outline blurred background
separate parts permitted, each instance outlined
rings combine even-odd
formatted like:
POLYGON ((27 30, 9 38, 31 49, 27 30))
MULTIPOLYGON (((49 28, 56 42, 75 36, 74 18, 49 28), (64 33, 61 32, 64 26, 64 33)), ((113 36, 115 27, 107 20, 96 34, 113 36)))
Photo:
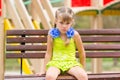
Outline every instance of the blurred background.
MULTIPOLYGON (((72 26, 76 29, 120 29, 120 11, 117 10, 120 10, 120 0, 86 0, 47 0, 47 1, 54 13, 57 8, 63 6, 68 6, 72 8, 75 13, 75 24, 72 26), (107 12, 108 9, 108 14, 107 12), (118 11, 113 11, 116 10, 118 11), (114 2, 116 1, 116 3, 114 2)), ((99 72, 120 72, 120 60, 119 58, 115 59, 111 58, 106 58, 101 60, 104 62, 101 64, 102 70, 99 72)), ((25 7, 25 9, 28 14, 30 18, 28 19, 33 20, 35 20, 37 23, 37 29, 47 29, 49 28, 44 28, 44 22, 43 25, 41 21, 38 17, 39 11, 32 14, 36 14, 33 19, 32 15, 31 10, 35 10, 32 8, 36 8, 31 3, 33 2, 35 5, 34 0, 26 0, 21 0, 22 3, 25 7)), ((5 74, 12 74, 10 73, 16 74, 20 74, 20 65, 18 61, 18 59, 6 59, 5 62, 5 74)), ((9 3, 8 0, 5 0, 6 7, 5 14, 6 19, 8 19, 10 24, 12 27, 12 29, 15 28, 16 24, 15 23, 15 18, 13 18, 12 11, 12 7, 10 11, 10 4, 15 7, 16 9, 17 7, 18 6, 14 4, 19 4, 16 2, 14 2, 18 0, 11 0, 11 2, 9 3), (8 2, 9 4, 9 6, 8 7, 8 2)), ((92 72, 92 68, 91 59, 87 59, 86 69, 88 73, 90 73, 92 72)), ((26 62, 29 63, 30 70, 34 70, 34 66, 31 66, 31 61, 29 60, 26 62)), ((23 26, 26 26, 26 24, 24 20, 22 20, 23 24, 23 26)), ((5 24, 8 30, 10 28, 6 22, 5 24)), ((45 7, 45 6, 42 2, 40 3, 44 5, 43 10, 45 7)), ((22 13, 22 11, 18 10, 19 13, 22 13)), ((24 17, 23 15, 19 14, 22 17, 20 18, 24 17)), ((50 23, 52 24, 52 20, 50 23)), ((43 15, 47 16, 46 14, 43 15)), ((49 25, 50 24, 46 25, 49 26, 49 25)), ((39 0, 42 1, 44 0, 39 0)), ((32 73, 27 73, 30 74, 32 73)), ((47 4, 46 2, 45 4, 47 4)), ((20 9, 20 7, 18 8, 20 9)), ((40 14, 42 14, 41 12, 40 14)), ((18 24, 17 25, 18 27, 18 24)))

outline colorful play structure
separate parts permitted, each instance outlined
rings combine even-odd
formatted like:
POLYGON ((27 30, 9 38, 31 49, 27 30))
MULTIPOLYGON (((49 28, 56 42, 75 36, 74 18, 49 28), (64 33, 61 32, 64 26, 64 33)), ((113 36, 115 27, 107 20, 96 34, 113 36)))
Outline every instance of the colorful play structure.
MULTIPOLYGON (((53 7, 52 7, 51 3, 55 3, 59 2, 64 1, 64 5, 67 6, 72 7, 75 12, 76 15, 82 16, 86 15, 89 16, 93 16, 93 20, 92 29, 98 29, 102 27, 102 20, 100 16, 103 15, 120 15, 120 9, 119 11, 120 5, 120 0, 26 0, 25 2, 21 0, 0 0, 0 27, 0 42, 1 46, 0 47, 0 64, 3 65, 3 66, 0 66, 0 75, 1 79, 0 80, 4 80, 4 51, 4 42, 5 44, 4 35, 6 30, 15 29, 41 29, 40 23, 41 24, 43 29, 51 29, 54 22, 54 11, 57 9, 53 7), (25 6, 29 4, 31 4, 30 10, 29 12, 25 6)), ((38 72, 42 69, 41 63, 43 63, 43 60, 37 59, 31 59, 28 61, 27 59, 23 59, 23 64, 22 69, 25 74, 32 74, 38 72), (29 63, 30 60, 31 66, 29 63)), ((101 68, 100 70, 101 60, 99 59, 95 59, 92 61, 96 63, 95 64, 93 72, 100 72, 101 68), (98 61, 99 63, 99 64, 97 63, 98 61)), ((18 59, 18 63, 21 63, 21 61, 22 60, 18 59)), ((15 45, 14 43, 13 45, 15 45)))

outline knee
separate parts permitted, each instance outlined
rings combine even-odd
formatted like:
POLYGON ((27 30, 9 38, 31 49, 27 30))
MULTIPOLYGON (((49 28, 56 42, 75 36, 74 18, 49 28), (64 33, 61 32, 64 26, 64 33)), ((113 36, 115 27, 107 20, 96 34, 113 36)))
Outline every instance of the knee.
POLYGON ((46 79, 44 80, 56 80, 57 77, 54 75, 50 74, 46 74, 46 79))
POLYGON ((82 80, 88 80, 88 76, 86 72, 83 76, 84 79, 82 80))
POLYGON ((78 80, 88 80, 88 76, 85 72, 84 74, 80 74, 78 77, 78 80))

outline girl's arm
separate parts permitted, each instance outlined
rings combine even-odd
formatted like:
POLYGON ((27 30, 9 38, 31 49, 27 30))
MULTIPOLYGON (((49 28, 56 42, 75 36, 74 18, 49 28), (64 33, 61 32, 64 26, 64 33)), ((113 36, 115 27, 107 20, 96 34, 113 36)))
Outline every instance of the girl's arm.
POLYGON ((74 38, 76 45, 76 46, 78 50, 80 61, 80 62, 83 66, 85 68, 86 61, 86 57, 85 52, 81 38, 78 32, 76 31, 75 30, 75 34, 74 38))
POLYGON ((46 70, 46 64, 51 60, 52 54, 53 42, 53 40, 51 36, 49 34, 47 37, 47 50, 45 56, 44 67, 43 71, 45 74, 46 70))

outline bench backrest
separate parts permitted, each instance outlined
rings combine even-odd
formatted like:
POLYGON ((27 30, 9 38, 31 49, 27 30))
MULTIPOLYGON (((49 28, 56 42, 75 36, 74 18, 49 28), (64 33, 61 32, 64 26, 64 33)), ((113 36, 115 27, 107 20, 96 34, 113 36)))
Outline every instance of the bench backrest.
MULTIPOLYGON (((7 31, 6 32, 6 57, 9 58, 44 58, 45 53, 47 45, 46 42, 47 42, 47 38, 48 30, 9 30, 7 31), (22 54, 19 54, 20 53, 22 54)), ((86 57, 89 58, 119 58, 120 56, 120 30, 115 29, 117 30, 106 29, 102 30, 103 29, 99 30, 77 30, 79 33, 81 35, 84 46, 86 53, 86 57)), ((77 55, 76 55, 77 57, 79 56, 77 55)))

